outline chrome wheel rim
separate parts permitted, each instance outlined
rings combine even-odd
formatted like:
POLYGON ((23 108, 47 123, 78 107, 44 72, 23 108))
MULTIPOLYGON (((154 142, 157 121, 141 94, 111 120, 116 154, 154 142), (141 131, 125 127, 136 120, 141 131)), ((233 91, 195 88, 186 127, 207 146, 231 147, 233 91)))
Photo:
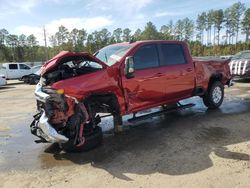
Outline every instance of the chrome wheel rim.
POLYGON ((215 87, 213 91, 212 96, 214 103, 218 104, 221 100, 222 98, 222 89, 221 88, 217 86, 218 87, 215 87))

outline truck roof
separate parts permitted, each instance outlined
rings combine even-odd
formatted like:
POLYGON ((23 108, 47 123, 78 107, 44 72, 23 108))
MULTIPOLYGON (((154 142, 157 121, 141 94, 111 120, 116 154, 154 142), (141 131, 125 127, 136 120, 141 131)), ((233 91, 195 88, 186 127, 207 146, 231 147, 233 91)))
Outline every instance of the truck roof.
POLYGON ((187 43, 183 41, 169 40, 140 40, 142 41, 127 42, 117 43, 109 45, 109 46, 113 46, 126 45, 130 44, 131 45, 145 44, 156 43, 172 43, 181 44, 185 44, 187 43))
POLYGON ((3 65, 14 64, 27 64, 25 63, 19 63, 15 62, 12 62, 8 63, 3 63, 3 65))

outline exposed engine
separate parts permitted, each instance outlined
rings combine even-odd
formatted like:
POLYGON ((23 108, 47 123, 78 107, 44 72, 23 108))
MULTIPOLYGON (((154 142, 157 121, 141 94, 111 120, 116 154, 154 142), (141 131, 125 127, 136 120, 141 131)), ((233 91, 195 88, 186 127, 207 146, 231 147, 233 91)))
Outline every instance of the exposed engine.
POLYGON ((68 58, 65 58, 61 63, 56 69, 49 72, 42 76, 46 79, 45 85, 50 85, 58 81, 63 80, 81 75, 86 74, 100 70, 102 67, 98 64, 92 61, 85 60, 79 57, 72 57, 68 58))

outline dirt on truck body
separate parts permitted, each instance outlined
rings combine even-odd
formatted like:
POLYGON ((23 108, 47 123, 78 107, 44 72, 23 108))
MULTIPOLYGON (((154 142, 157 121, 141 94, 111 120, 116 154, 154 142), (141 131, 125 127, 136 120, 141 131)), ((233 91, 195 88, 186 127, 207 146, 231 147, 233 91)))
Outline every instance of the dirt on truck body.
MULTIPOLYGON (((200 96, 207 107, 213 109, 217 108, 222 104, 224 96, 224 85, 230 85, 231 81, 231 77, 228 64, 228 61, 217 61, 193 60, 186 43, 177 41, 140 41, 138 42, 117 44, 105 47, 99 51, 93 56, 88 53, 84 53, 62 52, 45 64, 42 68, 42 73, 40 81, 37 85, 35 92, 39 113, 34 116, 34 120, 31 126, 31 132, 42 140, 37 142, 56 142, 60 143, 61 147, 68 151, 79 151, 88 150, 100 144, 102 140, 102 130, 98 125, 101 121, 100 113, 107 113, 113 116, 115 129, 122 124, 122 116, 133 112, 134 116, 131 121, 148 117, 136 117, 137 112, 151 108, 161 106, 167 111, 171 108, 171 110, 177 110, 192 106, 192 104, 184 106, 178 103, 178 101, 194 96, 200 96)), ((157 115, 157 113, 151 115, 157 115)))

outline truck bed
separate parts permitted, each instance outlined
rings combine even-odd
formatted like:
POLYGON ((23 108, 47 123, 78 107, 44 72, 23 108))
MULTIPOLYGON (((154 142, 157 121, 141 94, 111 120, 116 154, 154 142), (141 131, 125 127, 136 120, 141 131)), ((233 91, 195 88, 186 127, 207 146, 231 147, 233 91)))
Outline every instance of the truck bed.
POLYGON ((196 87, 201 87, 207 90, 209 80, 211 77, 211 75, 220 75, 222 79, 222 83, 225 84, 227 84, 228 80, 230 80, 231 76, 229 66, 229 62, 230 60, 217 59, 211 58, 213 59, 208 60, 208 58, 193 58, 194 66, 195 66, 196 80, 196 87))

